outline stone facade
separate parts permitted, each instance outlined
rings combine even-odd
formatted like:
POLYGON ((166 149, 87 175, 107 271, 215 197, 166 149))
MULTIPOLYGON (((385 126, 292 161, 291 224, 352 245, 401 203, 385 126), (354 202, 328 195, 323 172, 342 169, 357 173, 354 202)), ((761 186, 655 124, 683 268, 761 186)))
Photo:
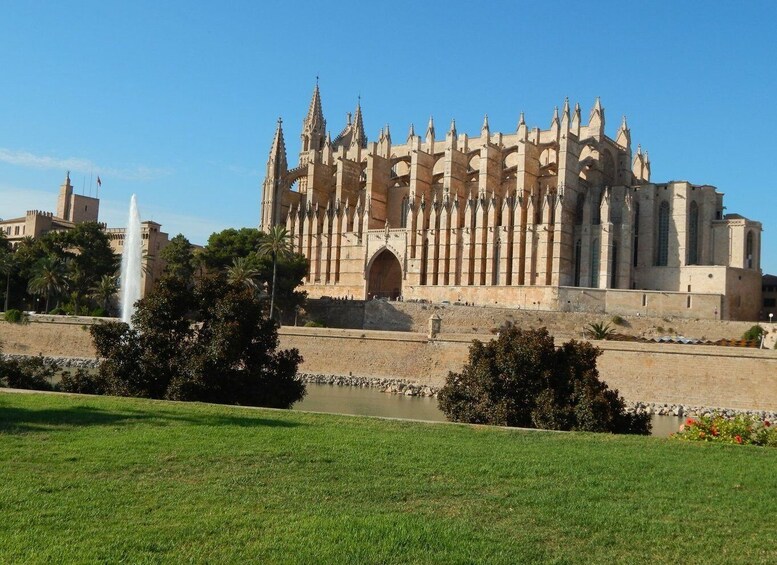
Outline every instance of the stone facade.
MULTIPOLYGON (((35 210, 28 211, 25 217, 6 220, 0 220, 0 230, 4 231, 12 246, 16 247, 26 237, 38 238, 51 231, 64 231, 72 229, 79 223, 88 222, 98 222, 99 207, 100 199, 74 194, 68 171, 65 180, 59 190, 56 215, 50 212, 35 210)), ((161 225, 152 221, 142 222, 143 270, 142 296, 152 288, 154 282, 161 276, 165 265, 159 254, 169 242, 168 234, 161 231, 161 225)), ((119 255, 123 252, 125 228, 108 228, 103 225, 109 237, 112 250, 119 255)))
POLYGON ((595 289, 607 313, 638 312, 656 298, 676 305, 675 315, 732 319, 756 319, 761 308, 760 223, 723 211, 723 195, 712 186, 679 181, 651 183, 649 156, 639 146, 634 152, 625 116, 613 139, 605 134, 605 112, 598 98, 584 124, 579 105, 554 112, 549 129, 528 128, 522 113, 515 133, 491 133, 487 116, 477 138, 458 133, 453 121, 442 139, 438 139, 432 118, 422 139, 411 126, 405 143, 394 145, 388 126, 381 130, 377 142, 367 142, 360 105, 334 140, 327 131, 317 85, 303 124, 298 165, 289 167, 280 119, 273 140, 263 186, 261 228, 284 224, 292 236, 294 248, 311 261, 304 288, 311 296, 370 297, 457 301, 559 310, 576 308, 581 289, 595 289))

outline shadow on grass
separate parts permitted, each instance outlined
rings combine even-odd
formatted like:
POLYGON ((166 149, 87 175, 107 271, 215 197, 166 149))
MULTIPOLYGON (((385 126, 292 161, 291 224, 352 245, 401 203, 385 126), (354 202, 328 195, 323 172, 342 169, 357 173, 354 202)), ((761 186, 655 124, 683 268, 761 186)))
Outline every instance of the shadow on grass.
POLYGON ((134 410, 109 410, 87 406, 74 406, 69 408, 51 409, 38 409, 9 406, 0 406, 0 433, 18 434, 40 431, 67 431, 73 428, 91 426, 104 426, 113 427, 147 422, 152 425, 165 426, 177 423, 208 426, 264 427, 296 427, 304 424, 284 420, 245 416, 217 414, 174 414, 162 409, 158 411, 134 410))

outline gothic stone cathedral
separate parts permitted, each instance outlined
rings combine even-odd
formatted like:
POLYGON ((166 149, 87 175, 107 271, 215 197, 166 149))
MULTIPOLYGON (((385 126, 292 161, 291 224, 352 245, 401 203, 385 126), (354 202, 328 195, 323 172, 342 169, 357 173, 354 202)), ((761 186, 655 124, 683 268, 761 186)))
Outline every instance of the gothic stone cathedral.
POLYGON ((633 149, 625 117, 613 139, 605 134, 605 111, 597 98, 585 125, 578 105, 554 112, 549 129, 528 129, 522 113, 514 133, 491 133, 486 116, 478 138, 458 133, 454 121, 440 141, 431 118, 423 138, 411 128, 404 144, 394 145, 387 125, 375 142, 367 142, 360 104, 334 140, 328 132, 317 85, 302 128, 299 164, 289 168, 280 119, 272 145, 263 186, 261 229, 281 224, 291 233, 294 249, 308 258, 310 265, 304 288, 312 298, 319 296, 463 302, 521 308, 724 319, 757 319, 760 307, 761 282, 760 257, 761 224, 738 215, 723 213, 723 195, 714 187, 681 181, 651 183, 648 152, 633 149))

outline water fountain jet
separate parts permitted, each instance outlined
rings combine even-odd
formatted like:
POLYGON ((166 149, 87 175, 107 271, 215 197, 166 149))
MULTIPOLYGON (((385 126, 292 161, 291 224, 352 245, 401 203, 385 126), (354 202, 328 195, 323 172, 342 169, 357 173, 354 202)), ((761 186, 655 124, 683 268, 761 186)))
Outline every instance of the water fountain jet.
POLYGON ((135 303, 141 298, 142 264, 142 246, 140 217, 137 206, 136 195, 133 194, 131 198, 128 223, 125 234, 121 265, 120 284, 120 295, 121 321, 131 325, 131 319, 135 311, 135 303))

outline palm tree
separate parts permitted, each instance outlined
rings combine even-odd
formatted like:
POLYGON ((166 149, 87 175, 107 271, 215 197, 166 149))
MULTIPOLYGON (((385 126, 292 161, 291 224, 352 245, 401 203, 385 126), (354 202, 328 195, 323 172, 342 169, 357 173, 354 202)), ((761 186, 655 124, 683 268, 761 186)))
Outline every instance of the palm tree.
POLYGON ((246 257, 233 258, 233 264, 227 270, 227 278, 230 283, 239 286, 243 286, 254 292, 257 288, 256 279, 259 274, 259 270, 255 269, 253 263, 246 257))
POLYGON ((118 293, 118 287, 117 276, 113 275, 103 275, 94 285, 91 290, 90 297, 99 301, 103 309, 107 314, 109 311, 110 301, 118 293))
POLYGON ((6 276, 6 287, 4 307, 4 311, 8 311, 9 306, 10 288, 11 275, 16 269, 17 263, 15 255, 12 252, 8 251, 6 252, 0 253, 0 272, 6 276))
POLYGON ((39 260, 35 267, 34 273, 28 284, 28 291, 32 294, 44 295, 46 299, 46 312, 49 312, 50 301, 51 295, 61 293, 67 286, 67 267, 65 261, 58 257, 49 255, 39 260))
POLYGON ((259 245, 258 250, 259 254, 263 256, 269 255, 272 259, 273 265, 273 271, 271 292, 270 313, 270 318, 273 317, 276 282, 277 264, 278 260, 288 257, 292 254, 291 242, 290 235, 285 227, 277 225, 271 228, 259 245))

